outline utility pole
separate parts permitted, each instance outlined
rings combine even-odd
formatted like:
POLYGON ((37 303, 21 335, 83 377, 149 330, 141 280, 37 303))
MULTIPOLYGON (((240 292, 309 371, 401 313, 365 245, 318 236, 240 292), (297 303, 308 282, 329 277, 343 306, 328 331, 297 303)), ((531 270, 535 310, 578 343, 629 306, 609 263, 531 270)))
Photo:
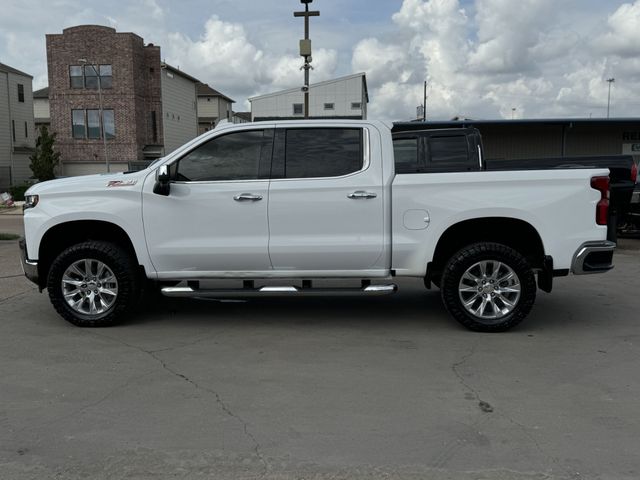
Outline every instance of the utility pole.
POLYGON ((615 82, 615 78, 610 78, 606 80, 608 83, 608 94, 607 113, 607 119, 611 118, 610 117, 610 113, 611 95, 611 90, 612 84, 615 82))
POLYGON ((320 16, 320 11, 309 11, 309 4, 313 2, 313 0, 300 0, 301 3, 305 5, 305 11, 294 12, 294 17, 304 17, 305 27, 305 36, 303 40, 300 40, 300 56, 304 57, 304 64, 302 68, 304 71, 304 86, 301 88, 304 93, 304 118, 309 119, 309 70, 312 69, 311 64, 312 60, 311 51, 311 41, 309 37, 309 18, 313 16, 320 16))

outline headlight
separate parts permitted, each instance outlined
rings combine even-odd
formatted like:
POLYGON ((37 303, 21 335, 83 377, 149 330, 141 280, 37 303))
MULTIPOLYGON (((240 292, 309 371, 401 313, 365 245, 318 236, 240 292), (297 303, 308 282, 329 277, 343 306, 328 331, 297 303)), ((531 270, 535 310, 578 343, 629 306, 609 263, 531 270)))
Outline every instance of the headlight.
POLYGON ((37 195, 26 195, 25 198, 25 202, 23 206, 23 211, 30 208, 34 208, 39 202, 39 196, 37 195))

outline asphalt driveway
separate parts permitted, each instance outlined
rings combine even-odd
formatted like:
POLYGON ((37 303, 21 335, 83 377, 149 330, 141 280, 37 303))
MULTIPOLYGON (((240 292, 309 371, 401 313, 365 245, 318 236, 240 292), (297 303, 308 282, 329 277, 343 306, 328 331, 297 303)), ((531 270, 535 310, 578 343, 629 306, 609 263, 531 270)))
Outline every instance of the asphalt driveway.
POLYGON ((640 475, 640 253, 635 242, 626 242, 616 256, 616 269, 607 275, 560 278, 552 295, 540 293, 535 311, 522 326, 506 334, 478 334, 463 330, 443 311, 437 291, 427 292, 418 281, 401 281, 398 295, 384 298, 268 299, 245 302, 211 302, 161 299, 144 305, 126 325, 105 329, 84 330, 72 327, 55 314, 46 297, 20 276, 16 242, 0 242, 0 479, 194 478, 343 479, 637 479, 640 475))

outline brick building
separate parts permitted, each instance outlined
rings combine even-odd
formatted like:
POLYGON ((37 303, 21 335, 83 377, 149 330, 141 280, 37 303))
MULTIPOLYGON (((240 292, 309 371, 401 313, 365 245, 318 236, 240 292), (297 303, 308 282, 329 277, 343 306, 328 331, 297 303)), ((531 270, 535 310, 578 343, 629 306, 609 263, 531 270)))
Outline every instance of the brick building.
POLYGON ((62 34, 46 34, 49 88, 48 93, 51 129, 57 133, 57 148, 61 153, 62 168, 60 174, 66 176, 105 172, 108 157, 111 171, 121 171, 142 166, 148 162, 171 151, 198 135, 196 79, 161 62, 160 47, 152 44, 145 45, 142 38, 132 33, 120 33, 109 27, 94 25, 85 25, 64 29, 62 34), (102 117, 100 113, 100 92, 102 97, 102 117))

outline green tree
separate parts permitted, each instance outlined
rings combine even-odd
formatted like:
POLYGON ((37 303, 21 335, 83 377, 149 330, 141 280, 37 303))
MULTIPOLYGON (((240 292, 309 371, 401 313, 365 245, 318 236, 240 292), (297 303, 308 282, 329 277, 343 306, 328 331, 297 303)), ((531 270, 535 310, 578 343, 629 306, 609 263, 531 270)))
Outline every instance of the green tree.
POLYGON ((59 163, 60 156, 60 152, 54 151, 53 146, 55 142, 56 133, 50 133, 45 125, 40 128, 39 136, 36 141, 36 145, 35 152, 30 157, 31 162, 30 167, 34 175, 38 180, 43 181, 50 180, 55 178, 55 169, 59 163))

